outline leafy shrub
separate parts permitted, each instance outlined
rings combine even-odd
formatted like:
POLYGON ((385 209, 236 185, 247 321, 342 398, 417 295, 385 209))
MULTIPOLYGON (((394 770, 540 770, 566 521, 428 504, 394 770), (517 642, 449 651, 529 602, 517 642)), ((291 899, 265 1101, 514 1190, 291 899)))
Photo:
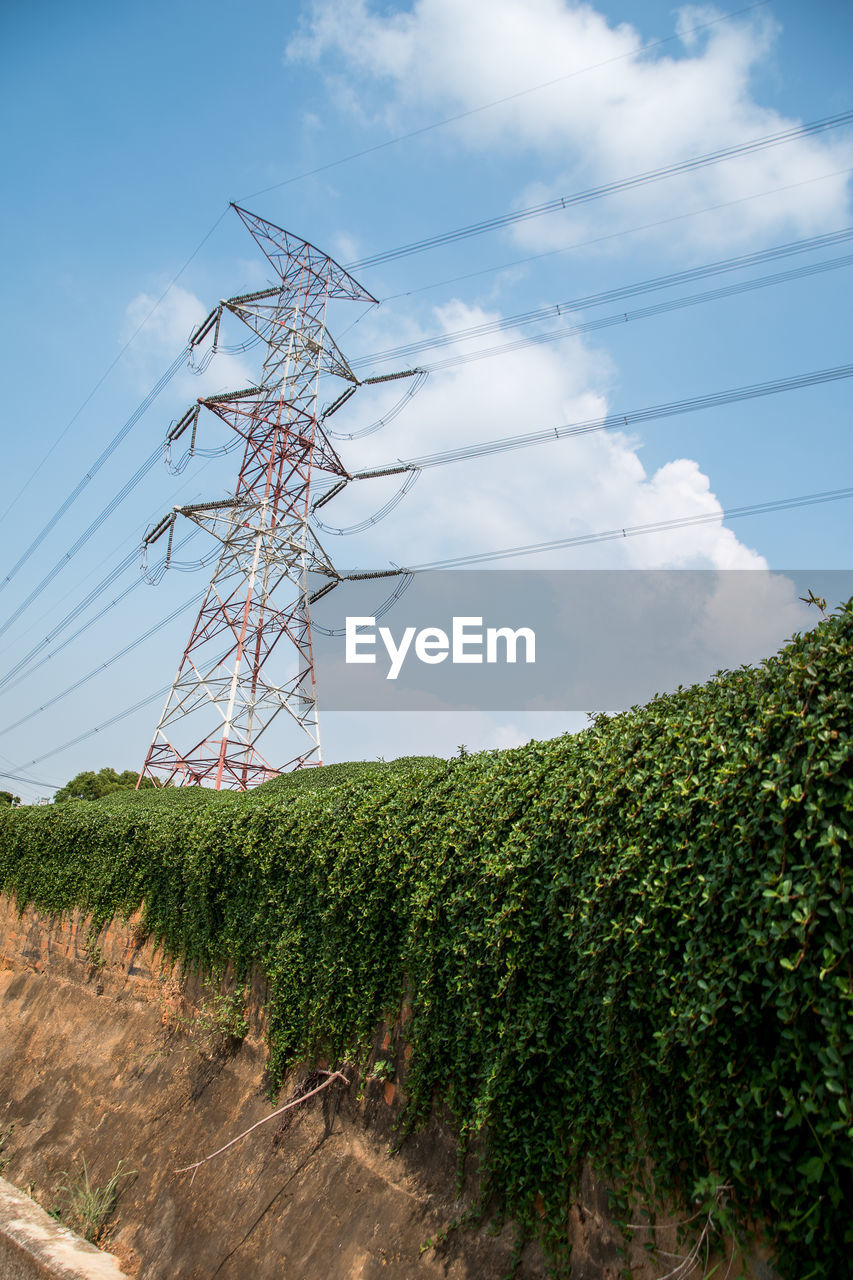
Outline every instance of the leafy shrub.
POLYGON ((410 1121, 423 1119, 438 1098, 450 1106, 463 1140, 480 1134, 483 1198, 530 1230, 537 1225, 559 1261, 567 1211, 584 1159, 624 1190, 645 1191, 651 1166, 657 1194, 689 1201, 695 1192, 724 1181, 742 1223, 764 1221, 775 1240, 777 1266, 792 1280, 831 1280, 846 1272, 853 1239, 853 1138, 850 933, 853 790, 853 603, 758 667, 729 672, 616 717, 599 716, 586 732, 512 750, 350 774, 326 787, 282 779, 245 795, 140 793, 93 804, 0 811, 0 884, 43 910, 84 908, 99 922, 144 906, 144 923, 173 955, 207 968, 261 966, 269 981, 270 1066, 278 1078, 290 1063, 321 1052, 334 1061, 368 1043, 377 1020, 410 998, 410 1121))
MULTIPOLYGON (((72 800, 85 800, 92 801, 117 792, 135 790, 138 782, 138 771, 126 770, 120 773, 111 768, 102 768, 97 774, 93 771, 85 771, 78 774, 55 793, 53 802, 60 803, 72 800)), ((140 784, 140 788, 153 788, 154 784, 150 778, 143 778, 140 784)))
POLYGON ((343 782, 356 780, 365 781, 393 774, 398 776, 437 762, 437 757, 419 757, 402 757, 393 761, 360 761, 326 765, 321 768, 309 768, 287 773, 272 779, 257 788, 257 793, 269 793, 281 795, 298 791, 323 789, 330 786, 336 786, 343 782))

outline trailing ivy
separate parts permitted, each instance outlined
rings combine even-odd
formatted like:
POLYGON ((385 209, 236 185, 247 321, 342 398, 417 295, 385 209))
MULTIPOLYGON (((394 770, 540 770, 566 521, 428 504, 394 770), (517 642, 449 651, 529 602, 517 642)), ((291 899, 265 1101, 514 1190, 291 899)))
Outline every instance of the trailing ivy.
POLYGON ((652 1167, 657 1193, 689 1202, 696 1188, 726 1180, 742 1223, 764 1222, 773 1238, 778 1269, 791 1280, 833 1280, 847 1272, 853 1241, 853 1132, 850 933, 853 806, 853 603, 758 667, 730 672, 614 717, 599 716, 585 732, 514 750, 348 771, 342 780, 320 769, 243 796, 194 792, 151 792, 53 808, 0 809, 0 883, 19 900, 53 912, 82 907, 99 923, 142 906, 146 925, 172 954, 195 966, 260 965, 269 981, 270 1068, 278 1079, 290 1063, 323 1052, 334 1062, 368 1041, 377 1021, 406 996, 411 1004, 410 1120, 417 1123, 440 1099, 455 1116, 462 1139, 479 1134, 484 1201, 543 1235, 558 1262, 582 1161, 589 1161, 622 1188, 643 1187, 652 1167))

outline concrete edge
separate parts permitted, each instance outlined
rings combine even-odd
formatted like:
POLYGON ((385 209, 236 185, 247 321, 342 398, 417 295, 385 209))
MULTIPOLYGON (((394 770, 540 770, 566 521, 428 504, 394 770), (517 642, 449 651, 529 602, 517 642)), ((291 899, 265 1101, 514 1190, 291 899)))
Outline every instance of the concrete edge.
POLYGON ((4 1179, 0 1178, 0 1274, 4 1280, 130 1280, 121 1270, 115 1257, 98 1249, 49 1216, 37 1203, 4 1179))

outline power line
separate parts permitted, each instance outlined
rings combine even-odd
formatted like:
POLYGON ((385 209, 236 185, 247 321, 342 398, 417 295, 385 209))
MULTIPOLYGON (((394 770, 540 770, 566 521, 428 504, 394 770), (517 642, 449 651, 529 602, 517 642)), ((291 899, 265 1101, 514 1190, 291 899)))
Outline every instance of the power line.
POLYGON ((594 64, 574 70, 556 78, 512 93, 383 141, 290 177, 240 198, 237 203, 252 199, 345 164, 491 110, 497 107, 552 87, 582 75, 629 58, 633 58, 677 40, 681 41, 706 29, 765 6, 770 0, 756 0, 756 2, 667 37, 655 40, 594 64))
MULTIPOLYGON (((142 578, 136 579, 68 638, 32 665, 33 660, 95 600, 105 591, 137 560, 139 547, 135 546, 129 553, 21 659, 0 678, 0 691, 11 689, 63 650, 133 591, 145 584, 142 578)), ((158 448, 120 493, 114 497, 95 522, 95 526, 112 513, 157 458, 162 455, 162 445, 158 448)), ((82 543, 79 539, 66 557, 55 565, 48 578, 55 576, 82 543)), ((174 557, 195 538, 198 531, 194 529, 173 548, 174 557)), ((48 583, 46 579, 25 604, 30 603, 48 583)), ((95 531, 91 525, 83 536, 84 541, 95 531)), ((24 610, 22 605, 17 616, 24 610)), ((201 470, 211 464, 205 463, 201 470)))
POLYGON ((359 271, 431 249, 533 219, 552 212, 567 210, 610 195, 632 190, 675 176, 717 164, 728 159, 742 157, 804 137, 818 134, 853 122, 853 110, 842 113, 701 155, 570 195, 553 198, 540 204, 490 218, 363 258, 345 265, 348 271, 359 271))
POLYGON ((141 481, 162 457, 164 452, 164 447, 161 443, 113 497, 78 538, 63 554, 50 570, 5 622, 0 625, 0 637, 4 634, 21 616, 100 528, 104 522, 141 481))
POLYGON ((38 655, 61 631, 73 621, 92 603, 132 564, 136 561, 138 552, 134 550, 123 558, 87 595, 26 654, 17 661, 0 679, 0 689, 4 689, 15 676, 27 666, 33 657, 38 655))
POLYGON ((499 355, 505 355, 528 347, 626 324, 633 321, 652 318, 676 311, 839 269, 853 264, 853 255, 848 254, 834 259, 728 285, 717 289, 691 294, 627 312, 622 312, 539 334, 529 335, 504 344, 457 355, 423 366, 424 372, 431 373, 499 355))
MULTIPOLYGON (((350 362, 355 366, 408 356, 423 350, 443 347, 458 341, 556 317, 565 312, 579 310, 696 280, 841 243, 853 237, 853 228, 845 228, 835 232, 712 263, 538 309, 529 312, 393 348, 350 362)), ((629 319, 646 318, 670 310, 789 280, 849 264, 849 258, 839 258, 828 263, 735 286, 728 290, 694 296, 629 314, 625 313, 531 338, 519 343, 460 356, 429 366, 431 372, 472 360, 515 350, 524 345, 557 340, 562 337, 623 323, 629 319)), ((189 349, 185 347, 50 520, 0 585, 0 590, 9 582, 64 514, 182 364, 189 349)), ((78 543, 58 564, 21 607, 20 613, 34 600, 83 543, 78 543)), ((143 467, 117 501, 122 501, 160 456, 159 449, 143 467)), ((119 502, 110 504, 82 537, 86 542, 119 502)))
MULTIPOLYGON (((49 635, 40 641, 12 668, 0 680, 0 691, 7 692, 16 687, 58 654, 120 603, 132 592, 143 584, 143 579, 139 578, 133 581, 72 634, 53 649, 46 653, 41 652, 55 636, 92 602, 92 593, 56 626, 49 635), (37 663, 31 661, 38 657, 37 663)), ((124 561, 124 568, 133 561, 124 561)))
POLYGON ((131 706, 115 714, 97 726, 86 731, 69 741, 42 754, 22 767, 29 767, 73 747, 108 728, 148 705, 153 701, 166 695, 169 691, 170 686, 166 686, 145 696, 131 706))
MULTIPOLYGON (((378 474, 391 474, 403 471, 415 472, 426 468, 492 452, 499 452, 585 431, 626 426, 630 423, 732 402, 737 399, 751 398, 848 376, 846 369, 824 371, 737 390, 637 411, 613 415, 609 419, 571 425, 500 441, 488 442, 444 455, 435 455, 379 470, 378 474)), ((630 313, 621 313, 543 335, 538 335, 500 347, 455 357, 432 366, 434 370, 566 336, 652 316, 680 308, 785 281, 853 262, 852 256, 842 258, 739 284, 702 294, 672 300, 630 313)), ((104 520, 160 456, 159 448, 111 502, 75 545, 34 590, 19 612, 35 599, 104 520)), ((673 273, 672 279, 692 274, 696 277, 709 274, 715 268, 732 269, 747 258, 758 259, 781 256, 784 251, 798 251, 810 242, 802 242, 794 246, 783 246, 741 259, 694 269, 692 273, 673 273)), ((67 623, 67 618, 57 627, 0 680, 0 688, 6 686, 57 633, 67 623)), ((132 552, 96 591, 113 581, 136 558, 132 552)), ((644 287, 665 287, 661 281, 627 287, 623 294, 637 293, 644 287)), ((848 237, 852 233, 848 230, 813 239, 827 242, 848 237)), ((68 617, 76 616, 93 599, 91 593, 68 617)), ((377 474, 377 469, 353 474, 354 479, 371 478, 377 474)), ((134 584, 117 598, 116 603, 138 584, 134 584)), ((8 622, 0 630, 0 634, 8 628, 8 622)), ((621 291, 610 291, 612 297, 621 291)), ((581 300, 589 306, 589 299, 581 300)))
POLYGON ((0 582, 0 592, 7 586, 77 499, 169 382, 184 362, 191 349, 188 344, 160 378, 95 461, 19 558, 7 575, 0 582))
POLYGON ((93 398, 100 387, 119 362, 132 343, 157 310, 178 280, 213 234, 227 213, 230 206, 226 205, 222 212, 169 282, 150 310, 121 348, 119 352, 83 402, 49 448, 40 462, 20 489, 15 497, 0 517, 0 524, 4 521, 21 498, 61 441, 93 398))
POLYGON ((183 603, 109 658, 100 663, 85 675, 38 707, 4 728, 0 730, 0 736, 12 731, 42 713, 80 688, 95 676, 99 675, 160 631, 191 607, 199 604, 204 596, 200 593, 183 603))
POLYGON ((66 602, 79 598, 81 591, 90 590, 89 583, 121 554, 127 555, 129 547, 138 549, 139 537, 138 530, 134 530, 129 536, 111 546, 103 557, 91 562, 91 567, 61 594, 51 593, 45 607, 14 640, 9 640, 0 652, 0 656, 19 653, 26 638, 38 633, 44 625, 53 619, 60 607, 68 607, 66 602))
MULTIPOLYGON (((665 288, 682 279, 691 278, 701 278, 702 274, 710 274, 716 271, 734 270, 750 263, 765 260, 791 252, 803 252, 823 241, 827 243, 836 242, 851 235, 850 229, 832 234, 828 237, 815 237, 812 242, 801 242, 786 246, 781 246, 753 255, 746 255, 740 259, 730 259, 723 263, 711 264, 704 268, 696 268, 691 272, 675 273, 670 277, 627 287, 623 290, 614 290, 599 296, 602 301, 607 297, 629 296, 646 288, 665 288)), ((116 495, 70 550, 31 594, 21 607, 18 616, 46 587, 57 573, 94 533, 100 525, 154 464, 162 452, 159 448, 147 461, 120 493, 116 495)), ((727 402, 732 398, 749 398, 756 395, 791 389, 795 386, 813 385, 815 380, 828 380, 829 376, 841 377, 850 375, 837 371, 822 371, 828 376, 804 375, 808 381, 796 380, 783 380, 778 385, 762 384, 763 387, 748 389, 748 394, 733 396, 729 393, 719 393, 729 399, 720 401, 719 397, 699 398, 692 402, 681 402, 680 407, 659 406, 656 412, 652 410, 638 411, 648 416, 662 416, 666 412, 685 412, 691 409, 727 402)), ((64 513, 121 440, 144 410, 140 409, 130 420, 69 497, 7 577, 6 582, 14 575, 64 513)), ((725 296, 730 292, 737 292, 743 289, 756 288, 765 283, 774 283, 793 278, 801 272, 793 272, 775 277, 769 277, 764 281, 754 281, 739 285, 730 290, 723 290, 686 299, 677 299, 654 308, 648 308, 632 314, 631 319, 647 315, 657 314, 661 311, 691 304, 696 301, 725 296)), ((478 456, 485 446, 476 446, 477 452, 457 451, 455 456, 427 458, 406 465, 406 469, 419 469, 423 466, 440 465, 444 462, 455 461, 467 456, 478 456)), ((638 421, 637 415, 621 415, 621 420, 616 422, 602 422, 593 426, 577 424, 572 428, 567 427, 552 429, 555 435, 572 434, 582 429, 599 429, 603 427, 627 425, 628 417, 638 421)), ((496 322, 496 327, 504 328, 514 324, 530 323, 542 317, 543 308, 539 313, 529 313, 520 317, 511 317, 504 321, 496 322)), ((506 448, 521 447, 528 443, 537 443, 538 439, 528 436, 513 443, 503 442, 492 442, 490 447, 485 447, 486 452, 499 451, 506 448)), ((588 298, 570 303, 556 305, 556 313, 574 307, 596 305, 597 300, 588 298)), ((801 269, 805 273, 820 270, 827 270, 836 265, 846 264, 849 259, 838 259, 832 263, 801 269)), ((591 323, 591 328, 624 321, 629 316, 623 315, 616 317, 606 317, 602 320, 591 323)), ((185 357, 186 348, 163 377, 166 381, 171 377, 185 357)), ((165 383, 162 379, 143 404, 147 406, 165 383)), ((546 341, 562 335, 538 335, 526 341, 546 341)), ((437 346, 453 340, 452 335, 444 335, 434 341, 437 346)), ((463 358, 481 358, 487 354, 495 354, 495 350, 488 352, 479 352, 463 358)), ((814 131, 818 126, 804 126, 803 130, 789 131, 787 136, 794 132, 814 131)), ((20 669, 20 665, 7 674, 6 682, 20 669)), ((11 620, 0 628, 0 635, 11 625, 11 620)), ((354 478, 366 478, 363 472, 354 478)), ((564 332, 578 332, 579 327, 564 332)), ((446 367, 441 363, 434 368, 446 367)), ((544 436, 550 439, 551 431, 544 436)), ((827 122, 817 122, 827 127, 827 122)), ((514 348, 502 347, 501 351, 514 348)), ((843 118, 835 117, 835 123, 843 118)), ((447 363, 458 363, 457 359, 447 363)), ((853 113, 847 113, 852 119, 853 113)))
MULTIPOLYGON (((544 204, 449 232, 365 259, 351 265, 356 268, 372 265, 440 244, 447 243, 557 209, 562 209, 616 191, 629 189, 676 173, 689 171, 737 155, 743 155, 802 136, 815 134, 851 121, 853 112, 848 112, 684 161, 568 197, 560 197, 544 204)), ((84 477, 30 545, 0 584, 0 591, 13 578, 76 499, 179 366, 185 356, 183 352, 161 381, 84 477)), ((48 457, 137 335, 155 312, 177 280, 213 233, 228 211, 226 207, 179 270, 98 383, 0 519, 10 512, 48 457)), ((458 119, 548 86, 540 85, 453 117, 458 119)), ((760 5, 756 4, 696 27, 697 31, 760 5)), ((567 79, 580 72, 574 72, 557 80, 567 79)), ((47 583, 48 579, 37 590, 37 594, 47 583)))
MULTIPOLYGON (((76 605, 35 645, 0 678, 0 691, 9 689, 20 682, 14 678, 20 675, 21 680, 56 655, 131 593, 144 585, 144 580, 139 576, 72 635, 48 654, 43 654, 44 649, 73 622, 113 584, 129 567, 137 562, 138 551, 135 547, 76 605), (33 659, 42 655, 41 661, 31 666, 33 659)), ((183 550, 198 530, 194 529, 174 547, 174 553, 183 550)))
MULTIPOLYGON (((105 590, 136 560, 139 546, 135 544, 133 549, 114 570, 110 571, 102 581, 49 632, 13 669, 0 679, 0 690, 15 686, 8 683, 20 669, 84 610, 98 594, 105 590)), ((32 672, 58 653, 103 616, 108 611, 122 600, 133 590, 142 585, 144 581, 140 578, 123 591, 109 604, 54 650, 31 668, 32 672)), ((138 471, 125 488, 117 495, 97 519, 96 524, 112 513, 142 477, 138 471)), ((197 530, 193 530, 173 548, 173 555, 177 555, 196 536, 197 530)), ((53 576, 63 567, 66 561, 75 550, 73 547, 71 552, 53 568, 53 576)), ((163 451, 163 446, 159 446, 153 458, 160 457, 163 451)), ((196 480, 199 473, 210 465, 209 461, 204 463, 196 474, 196 480)), ((82 536, 87 540, 93 531, 91 528, 82 536)), ((143 466, 146 470, 150 469, 151 457, 143 466)), ((20 679, 26 678, 31 672, 27 671, 20 679)), ((36 591, 39 595, 44 582, 36 591)), ((23 606, 18 610, 18 616, 23 610, 23 606)), ((79 550, 79 544, 74 545, 79 550)), ((16 680, 14 684, 21 682, 16 680)))
MULTIPOLYGON (((778 257, 839 243, 853 234, 853 229, 848 228, 837 232, 720 262, 595 295, 562 303, 498 321, 381 352, 371 357, 363 357, 351 363, 357 368, 371 361, 395 358, 420 350, 443 346, 464 337, 475 336, 547 318, 565 311, 598 305, 606 301, 635 295, 646 290, 666 288, 681 282, 722 271, 734 270, 778 257)), ((0 592, 4 589, 56 525, 184 362, 190 347, 185 347, 32 542, 0 584, 0 592)), ((61 559, 0 630, 0 636, 40 594, 153 466, 160 454, 158 450, 61 559)), ((536 343, 553 341, 565 336, 624 322, 629 317, 621 316, 527 340, 536 343)), ((432 372, 461 363, 515 350, 521 343, 457 357, 429 367, 432 372)), ((668 310, 711 299, 712 294, 659 309, 668 310)), ((187 266, 221 220, 223 213, 187 261, 187 266)), ((766 283, 783 282, 780 277, 766 283)), ((743 290, 760 286, 747 284, 743 290)), ((660 313, 649 310, 643 316, 660 313)), ((641 318, 637 312, 631 319, 641 318)))
POLYGON ((350 479, 359 480, 446 465, 472 458, 490 455, 602 430, 621 429, 644 422, 782 393, 810 386, 821 385, 853 376, 853 364, 836 367, 739 387, 635 410, 625 411, 536 431, 477 443, 457 449, 426 455, 352 473, 350 479))
POLYGON ((11 773, 4 773, 0 772, 0 778, 30 785, 52 789, 58 789, 60 785, 50 782, 41 781, 11 773))
MULTIPOLYGON (((503 345, 461 354, 432 364, 421 365, 420 370, 424 375, 497 355, 503 355, 527 348, 610 327, 621 326, 636 320, 656 317, 666 313, 752 291, 853 264, 853 253, 842 257, 804 266, 788 271, 733 284, 718 289, 661 302, 648 307, 603 317, 583 323, 521 338, 503 345)), ((397 506, 421 472, 420 466, 402 467, 409 477, 399 491, 372 516, 348 527, 343 528, 326 525, 316 514, 316 508, 334 496, 334 487, 315 504, 313 521, 323 532, 335 535, 346 535, 360 532, 376 524, 397 506)), ((371 470, 368 477, 358 473, 349 478, 373 478, 376 473, 371 470)), ((385 474, 398 474, 402 468, 393 466, 385 474)), ((346 480, 337 482, 340 487, 345 486, 346 480)))
POLYGON ((770 513, 853 498, 853 486, 843 489, 826 491, 726 509, 640 525, 621 527, 593 534, 581 535, 497 551, 485 552, 419 564, 404 570, 388 571, 395 573, 412 573, 456 567, 586 545, 693 526, 770 513))
MULTIPOLYGON (((455 567, 504 558, 509 558, 624 538, 668 531, 673 529, 722 521, 852 498, 853 487, 805 495, 673 519, 649 524, 632 526, 542 543, 432 562, 410 567, 376 571, 354 571, 340 576, 345 580, 360 580, 395 576, 455 567)), ((149 694, 106 720, 69 741, 42 754, 21 767, 31 767, 86 740, 134 713, 169 692, 168 686, 149 694)))
MULTIPOLYGON (((443 347, 459 341, 553 318, 564 313, 667 288, 688 280, 700 279, 848 241, 853 237, 853 227, 838 231, 675 273, 547 307, 388 350, 350 362, 355 366, 416 354, 420 350, 443 347)), ((460 354, 424 367, 429 373, 571 336, 607 328, 743 293, 850 265, 853 260, 849 255, 718 289, 672 300, 629 313, 623 312, 479 351, 460 354)), ((185 359, 186 347, 67 499, 57 511, 5 579, 5 586, 63 515, 185 359)), ((0 636, 40 594, 146 474, 162 454, 160 446, 145 463, 22 604, 17 612, 0 629, 0 636)))
POLYGON ((481 277, 525 265, 562 254, 596 246, 621 237, 659 228, 700 216, 706 213, 716 212, 769 196, 786 192, 842 175, 849 175, 853 170, 846 166, 808 179, 771 188, 749 195, 630 227, 502 263, 442 279, 395 294, 387 295, 382 301, 386 303, 481 277))
POLYGON ((788 243, 652 278, 624 286, 545 306, 529 311, 422 339, 350 360, 351 367, 356 368, 387 361, 405 359, 425 351, 452 345, 460 341, 485 336, 511 328, 558 318, 568 312, 579 311, 731 272, 745 269, 792 256, 836 246, 853 240, 853 225, 833 232, 788 243))
MULTIPOLYGON (((651 407, 560 426, 543 431, 481 443, 461 449, 425 456, 389 467, 354 473, 352 479, 365 479, 380 475, 419 470, 493 453, 501 452, 596 430, 622 428, 635 423, 802 388, 853 376, 853 364, 725 391, 651 407)), ((625 536, 635 533, 650 532, 721 518, 729 518, 827 501, 849 496, 852 490, 839 490, 816 495, 806 495, 773 503, 733 509, 722 513, 684 518, 680 521, 666 522, 619 531, 625 536)), ((585 544, 618 536, 613 530, 602 534, 587 535, 526 548, 514 549, 416 566, 412 571, 470 563, 528 553, 533 550, 546 550, 585 544)), ((60 629, 66 620, 0 680, 0 687, 6 685, 50 640, 60 629)), ((77 616, 104 588, 103 582, 68 616, 77 616)), ((110 581, 123 572, 134 557, 129 555, 110 575, 110 581)), ((127 594, 139 584, 134 582, 123 594, 127 594)), ((109 664, 125 653, 126 649, 103 666, 109 664)), ((384 570, 377 576, 386 576, 384 570)))

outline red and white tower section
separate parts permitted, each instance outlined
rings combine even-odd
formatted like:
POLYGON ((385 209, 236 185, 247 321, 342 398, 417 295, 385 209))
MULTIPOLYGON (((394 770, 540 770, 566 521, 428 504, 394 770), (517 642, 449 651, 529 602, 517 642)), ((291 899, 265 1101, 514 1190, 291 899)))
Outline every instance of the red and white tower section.
POLYGON ((267 344, 262 376, 257 386, 200 400, 169 431, 170 446, 189 432, 193 444, 202 409, 216 414, 242 441, 242 461, 233 497, 175 508, 146 535, 143 549, 166 537, 168 563, 178 516, 189 518, 221 543, 218 560, 140 774, 163 784, 245 789, 288 770, 322 762, 309 604, 339 579, 310 525, 315 482, 323 479, 323 493, 349 477, 318 419, 318 381, 327 374, 344 384, 325 414, 351 396, 359 382, 324 326, 328 301, 341 299, 371 303, 377 301, 338 264, 310 244, 235 206, 236 211, 274 268, 279 282, 274 287, 221 302, 191 338, 195 347, 212 333, 215 345, 224 311, 236 316, 267 344), (284 763, 272 763, 263 755, 269 729, 280 716, 288 717, 296 729, 297 753, 284 763))

